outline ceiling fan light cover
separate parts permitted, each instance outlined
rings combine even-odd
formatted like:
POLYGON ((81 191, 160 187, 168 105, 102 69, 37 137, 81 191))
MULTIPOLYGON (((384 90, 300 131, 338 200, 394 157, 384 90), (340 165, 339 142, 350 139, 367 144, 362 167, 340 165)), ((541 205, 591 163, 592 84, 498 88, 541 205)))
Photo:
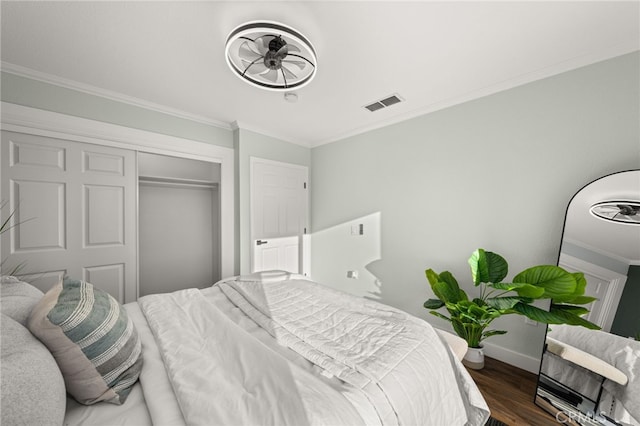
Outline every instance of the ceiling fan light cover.
POLYGON ((594 204, 590 208, 590 213, 597 218, 618 223, 636 225, 640 225, 640 201, 607 201, 594 204))
POLYGON ((231 32, 227 38, 225 49, 226 62, 237 76, 252 85, 263 89, 279 91, 288 91, 301 88, 311 82, 317 71, 317 60, 315 50, 307 38, 295 29, 280 23, 268 21, 254 21, 240 25, 231 32))

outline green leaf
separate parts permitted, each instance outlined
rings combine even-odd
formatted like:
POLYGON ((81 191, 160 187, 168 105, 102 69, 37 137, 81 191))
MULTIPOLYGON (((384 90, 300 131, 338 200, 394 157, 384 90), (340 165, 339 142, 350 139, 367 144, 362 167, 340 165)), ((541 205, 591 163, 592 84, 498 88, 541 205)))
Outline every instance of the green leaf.
POLYGON ((522 303, 518 303, 511 308, 517 313, 525 316, 535 321, 543 323, 557 323, 553 321, 553 316, 547 311, 531 305, 522 303))
POLYGON ((444 302, 438 299, 430 299, 426 301, 425 301, 423 306, 427 309, 438 309, 444 306, 445 304, 444 302))
POLYGON ((563 301, 563 303, 567 303, 575 305, 583 305, 591 303, 594 301, 598 300, 597 298, 589 296, 579 296, 572 298, 573 299, 563 301))
POLYGON ((480 248, 474 251, 468 261, 471 268, 472 280, 476 286, 483 282, 487 282, 486 279, 489 275, 487 261, 486 263, 485 251, 480 248))
POLYGON ((431 269, 427 269, 425 272, 425 274, 429 283, 432 285, 440 281, 439 275, 434 271, 431 269))
POLYGON ((452 326, 456 334, 464 339, 469 343, 468 337, 467 335, 467 331, 463 325, 462 322, 457 319, 451 319, 452 326))
POLYGON ((464 290, 460 289, 459 288, 459 293, 458 300, 461 301, 468 301, 468 297, 464 290))
POLYGON ((453 304, 459 300, 459 290, 451 287, 448 283, 442 281, 436 282, 438 283, 432 285, 432 289, 437 297, 442 301, 446 303, 452 302, 453 304))
POLYGON ((482 318, 486 317, 489 313, 489 312, 483 305, 483 307, 473 304, 471 304, 468 309, 467 313, 475 318, 482 318))
POLYGON ((431 269, 427 269, 425 273, 435 295, 442 301, 446 303, 451 302, 455 303, 460 300, 465 300, 467 297, 463 290, 460 289, 455 277, 449 272, 445 271, 440 274, 438 274, 431 269))
POLYGON ((509 291, 515 291, 519 296, 531 298, 535 299, 539 298, 544 294, 545 290, 544 288, 525 283, 491 283, 487 286, 497 289, 509 291))
POLYGON ((586 289, 587 285, 587 281, 582 272, 576 272, 572 273, 573 276, 576 281, 576 289, 573 293, 578 296, 583 295, 586 289))
POLYGON ((472 278, 476 287, 481 283, 494 283, 499 282, 505 278, 508 272, 508 265, 505 259, 496 253, 486 251, 482 249, 474 251, 468 261, 471 268, 472 278))
POLYGON ((450 322, 452 321, 451 318, 447 317, 439 312, 435 311, 430 311, 431 314, 445 320, 450 322))
POLYGON ((507 333, 507 331, 501 330, 488 330, 483 333, 482 336, 483 339, 496 335, 502 335, 507 333))
POLYGON ((459 301, 459 303, 453 303, 447 302, 445 305, 448 311, 453 315, 460 315, 462 312, 466 312, 466 306, 462 305, 459 301))
POLYGON ((600 327, 574 314, 568 310, 552 306, 548 312, 544 310, 531 305, 519 303, 512 307, 514 311, 535 321, 550 324, 562 324, 579 325, 591 329, 600 329, 600 327))
POLYGON ((579 298, 585 297, 586 303, 591 303, 587 300, 588 296, 583 296, 587 285, 587 282, 585 278, 583 273, 579 272, 573 272, 575 273, 570 273, 576 282, 576 287, 573 293, 564 295, 559 295, 553 298, 554 302, 558 302, 578 304, 586 304, 574 302, 574 300, 580 300, 579 298))
POLYGON ((443 282, 447 283, 451 288, 457 290, 455 291, 460 290, 459 284, 458 283, 454 276, 448 271, 445 271, 441 273, 440 272, 439 277, 440 281, 443 282))
POLYGON ((522 302, 522 299, 519 297, 499 297, 495 298, 488 298, 486 301, 487 304, 493 308, 499 310, 508 310, 513 308, 516 303, 522 302))
POLYGON ((478 316, 467 314, 469 313, 461 313, 461 314, 459 319, 463 322, 467 324, 481 324, 481 323, 478 316))
POLYGON ((484 306, 488 304, 482 299, 478 298, 474 298, 472 301, 472 303, 474 303, 479 306, 484 306))
POLYGON ((525 283, 544 288, 545 290, 543 297, 556 299, 574 295, 577 284, 575 277, 570 273, 559 267, 551 265, 542 265, 529 268, 516 275, 513 280, 514 283, 525 283))
POLYGON ((567 304, 558 304, 552 303, 550 310, 561 311, 568 312, 575 315, 581 316, 589 313, 588 309, 584 307, 567 304))
POLYGON ((507 276, 508 272, 508 264, 506 260, 501 256, 493 252, 485 252, 489 273, 488 279, 486 282, 492 283, 496 283, 501 281, 507 276))
POLYGON ((557 319, 556 324, 565 324, 582 326, 589 329, 599 330, 601 328, 599 326, 585 319, 568 309, 563 309, 556 305, 552 305, 550 309, 550 313, 554 315, 557 319))

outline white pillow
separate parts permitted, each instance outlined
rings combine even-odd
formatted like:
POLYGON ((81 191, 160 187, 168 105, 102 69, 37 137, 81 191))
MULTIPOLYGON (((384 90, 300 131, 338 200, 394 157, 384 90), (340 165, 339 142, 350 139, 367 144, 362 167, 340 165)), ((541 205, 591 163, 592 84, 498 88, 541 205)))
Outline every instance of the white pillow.
POLYGON ((104 401, 116 404, 123 404, 138 378, 142 367, 141 343, 134 325, 128 316, 125 309, 109 294, 84 281, 66 279, 47 292, 33 309, 28 321, 28 327, 49 349, 56 361, 64 377, 67 391, 79 402, 86 405, 104 401))
POLYGON ((64 419, 66 404, 66 392, 63 378, 56 362, 45 346, 32 335, 25 327, 6 315, 2 314, 0 323, 2 344, 0 351, 0 375, 2 382, 0 389, 0 425, 61 425, 64 419))

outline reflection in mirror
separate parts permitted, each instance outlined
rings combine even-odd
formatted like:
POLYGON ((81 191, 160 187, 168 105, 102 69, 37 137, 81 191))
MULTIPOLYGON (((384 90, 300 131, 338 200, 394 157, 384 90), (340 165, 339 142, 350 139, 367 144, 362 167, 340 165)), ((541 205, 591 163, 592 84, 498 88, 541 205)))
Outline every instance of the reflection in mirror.
POLYGON ((606 176, 587 185, 574 196, 568 205, 558 265, 570 271, 582 271, 587 281, 585 294, 599 299, 590 305, 586 318, 600 326, 602 330, 589 330, 583 327, 563 325, 550 325, 542 358, 535 403, 548 410, 560 423, 575 425, 627 425, 640 426, 640 337, 640 212, 637 206, 640 201, 640 170, 632 170, 606 176))

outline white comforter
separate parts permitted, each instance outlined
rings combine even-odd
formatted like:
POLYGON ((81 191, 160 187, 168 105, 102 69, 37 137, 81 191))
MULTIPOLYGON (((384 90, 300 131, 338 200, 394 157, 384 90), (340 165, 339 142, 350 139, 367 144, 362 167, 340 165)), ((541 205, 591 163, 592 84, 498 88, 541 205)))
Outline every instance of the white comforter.
POLYGON ((468 387, 471 381, 430 325, 403 312, 381 304, 346 294, 304 279, 257 279, 250 277, 225 281, 218 284, 226 295, 250 317, 268 331, 280 342, 323 368, 329 373, 364 391, 377 408, 381 418, 386 422, 408 425, 450 425, 483 424, 487 412, 486 406, 475 386, 468 387), (395 416, 387 416, 390 407, 395 416))
MULTIPOLYGON (((273 304, 294 306, 300 302, 293 299, 276 297, 277 282, 266 285, 267 293, 259 290, 265 283, 253 284, 243 290, 240 280, 203 290, 185 290, 170 294, 146 296, 138 301, 161 355, 169 383, 186 424, 250 425, 281 424, 348 424, 483 425, 488 415, 487 406, 466 371, 428 324, 388 307, 332 291, 324 295, 316 294, 310 300, 325 297, 332 303, 347 307, 351 316, 344 316, 345 311, 335 310, 333 315, 318 317, 323 324, 333 323, 325 343, 319 344, 316 338, 299 338, 296 321, 305 321, 300 314, 284 328, 281 315, 273 315, 273 304), (268 331, 322 368, 313 365, 277 343, 266 332, 246 331, 247 314, 268 331), (225 298, 220 291, 224 286, 238 307, 232 312, 217 309, 219 298, 225 298), (248 312, 256 308, 263 318, 248 312), (339 334, 340 327, 348 327, 339 334)), ((151 378, 141 377, 145 398, 149 402, 155 398, 151 378)), ((326 288, 312 283, 287 281, 292 289, 302 287, 307 295, 312 287, 326 288)), ((154 409, 149 409, 155 424, 154 409)))

